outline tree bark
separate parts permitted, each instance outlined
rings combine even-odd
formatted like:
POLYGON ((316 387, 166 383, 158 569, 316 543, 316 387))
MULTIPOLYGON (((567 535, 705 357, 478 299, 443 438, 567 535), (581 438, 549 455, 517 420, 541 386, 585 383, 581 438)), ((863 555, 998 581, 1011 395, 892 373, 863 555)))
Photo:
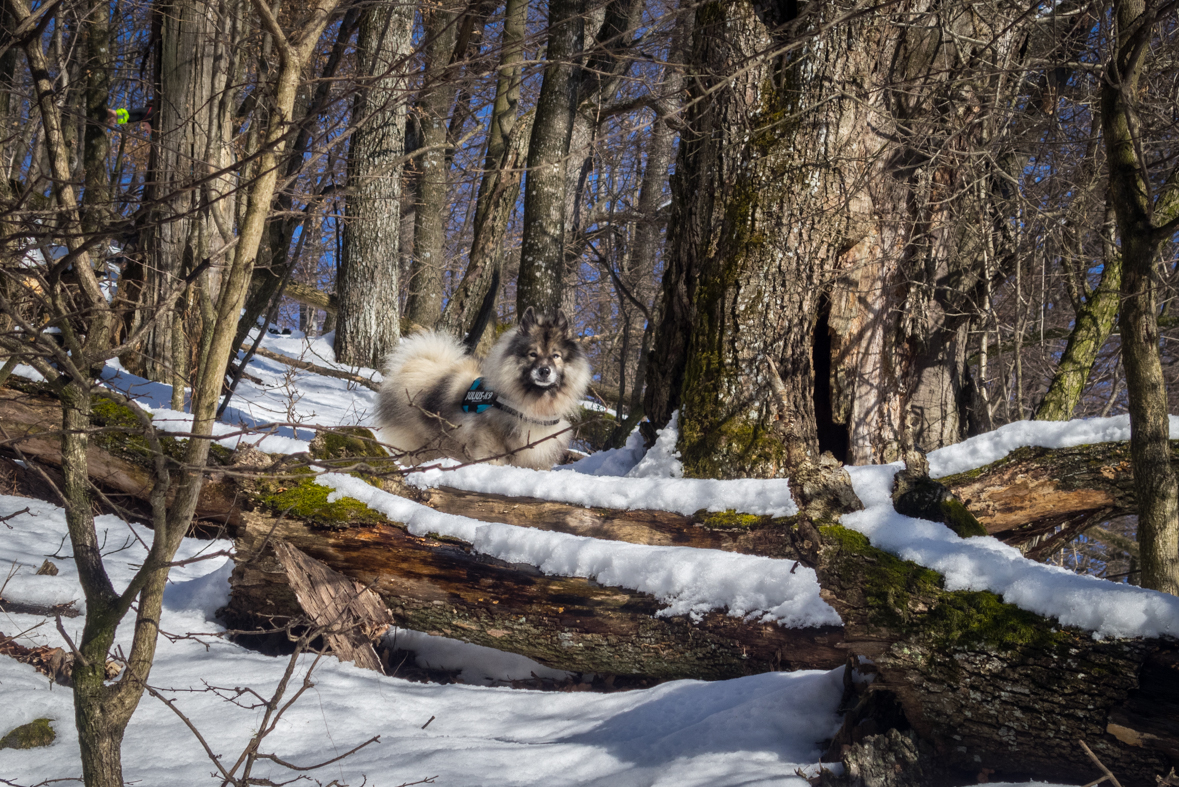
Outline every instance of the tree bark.
POLYGON ((227 625, 234 629, 267 628, 302 614, 292 602, 285 573, 257 557, 262 539, 270 534, 370 587, 386 601, 396 625, 518 653, 563 670, 670 679, 686 677, 718 679, 782 668, 833 667, 844 662, 836 628, 791 630, 712 613, 696 624, 682 618, 654 618, 660 604, 648 594, 608 587, 584 579, 543 576, 535 570, 478 555, 457 541, 412 536, 394 522, 326 531, 289 518, 277 523, 273 511, 247 513, 236 544, 240 550, 228 608, 222 613, 227 625))
MULTIPOLYGON (((157 83, 150 126, 153 142, 151 171, 144 203, 152 209, 143 289, 137 312, 141 320, 157 311, 199 261, 207 241, 207 218, 202 210, 199 182, 208 175, 207 155, 217 134, 214 88, 214 49, 218 26, 218 5, 190 0, 170 0, 160 3, 156 11, 160 22, 157 83)), ((177 343, 174 321, 186 321, 183 309, 163 311, 152 325, 139 352, 125 354, 124 359, 135 372, 173 385, 173 407, 183 411, 183 391, 190 374, 186 342, 177 343)))
POLYGON ((543 81, 538 99, 528 152, 520 268, 517 280, 517 313, 521 314, 530 306, 542 313, 554 314, 562 305, 565 235, 566 231, 567 161, 578 101, 577 59, 582 52, 584 32, 584 0, 551 0, 549 7, 549 35, 543 81))
POLYGON ((808 3, 796 18, 774 18, 770 3, 704 3, 697 9, 688 68, 692 74, 675 178, 661 322, 654 350, 662 362, 648 370, 647 416, 656 427, 680 410, 680 448, 687 474, 700 477, 779 476, 829 450, 836 458, 860 464, 897 459, 905 438, 928 450, 964 436, 965 343, 973 293, 988 276, 1010 264, 1005 203, 997 195, 1015 159, 987 135, 1007 122, 998 116, 964 126, 963 118, 980 111, 976 98, 962 94, 946 77, 969 70, 1003 96, 1022 40, 1021 9, 999 3, 987 7, 989 19, 921 1, 885 10, 808 3), (991 268, 980 263, 985 240, 994 241, 998 252, 991 268))
POLYGON ((408 292, 405 311, 408 322, 426 328, 433 328, 442 315, 445 235, 448 217, 448 189, 451 155, 447 149, 448 125, 458 88, 455 78, 457 70, 452 63, 458 53, 461 0, 445 0, 445 2, 422 4, 426 52, 422 81, 414 119, 420 129, 419 144, 424 150, 418 159, 417 193, 413 253, 408 273, 408 292))
POLYGON ((108 8, 99 3, 91 3, 85 14, 87 23, 83 31, 87 69, 85 90, 86 120, 83 157, 86 187, 83 193, 83 227, 89 236, 109 226, 113 211, 109 179, 106 167, 110 148, 105 122, 113 64, 108 8))
POLYGON ((1148 3, 1143 0, 1119 0, 1114 3, 1118 45, 1108 64, 1101 94, 1101 115, 1108 160, 1111 196, 1116 215, 1123 262, 1119 323, 1131 421, 1131 453, 1136 492, 1140 505, 1138 525, 1143 586, 1179 595, 1179 488, 1176 474, 1169 461, 1169 422, 1166 388, 1160 360, 1157 299, 1159 250, 1175 231, 1174 210, 1156 210, 1151 186, 1143 176, 1149 163, 1141 158, 1134 109, 1148 49, 1145 43, 1163 14, 1174 8, 1174 3, 1148 3))
POLYGON ((358 37, 361 73, 371 82, 357 93, 352 112, 356 132, 352 135, 348 164, 349 191, 346 202, 343 254, 337 274, 336 292, 338 299, 335 346, 337 361, 378 368, 400 338, 399 298, 400 294, 399 268, 401 181, 406 108, 404 92, 406 85, 402 62, 409 52, 412 12, 410 5, 378 3, 363 10, 358 37))

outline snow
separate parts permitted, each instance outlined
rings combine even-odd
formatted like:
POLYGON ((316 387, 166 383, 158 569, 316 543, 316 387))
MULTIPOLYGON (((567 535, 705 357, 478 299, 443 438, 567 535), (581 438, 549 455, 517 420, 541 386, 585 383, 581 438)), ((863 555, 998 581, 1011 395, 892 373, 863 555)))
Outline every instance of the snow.
POLYGON ((1179 598, 1129 585, 1076 574, 1065 569, 1028 560, 1016 549, 990 537, 961 538, 941 524, 900 515, 892 508, 889 496, 893 474, 902 467, 898 464, 886 467, 849 468, 855 490, 866 506, 865 510, 844 515, 840 523, 867 536, 873 545, 943 574, 947 590, 990 590, 1016 606, 1094 633, 1094 637, 1138 637, 1179 636, 1179 598))
MULTIPOLYGON (((328 760, 377 735, 381 740, 312 775, 349 784, 395 785, 434 776, 444 784, 566 785, 805 785, 798 772, 815 773, 823 741, 837 729, 843 670, 769 674, 712 683, 676 681, 649 689, 609 694, 539 692, 486 685, 531 676, 561 680, 565 675, 518 656, 415 632, 396 631, 387 636, 429 666, 460 670, 466 685, 425 685, 370 673, 328 658, 314 664, 313 687, 292 706, 262 749, 298 765, 328 760)), ((415 533, 435 532, 467 541, 479 552, 554 574, 579 576, 652 594, 667 606, 657 614, 698 616, 712 610, 793 627, 838 623, 837 615, 820 597, 814 573, 789 561, 686 548, 640 546, 478 521, 439 512, 342 475, 322 473, 319 481, 405 523, 415 533)), ((961 539, 941 525, 898 515, 888 494, 897 466, 848 468, 866 510, 842 518, 876 546, 941 572, 949 589, 990 589, 1011 603, 1091 632, 1094 637, 1179 635, 1179 599, 1034 563, 991 538, 961 539)), ((234 687, 249 687, 265 697, 278 685, 287 661, 253 653, 220 638, 214 612, 227 599, 231 543, 185 540, 179 557, 213 556, 172 570, 162 620, 164 632, 199 636, 161 638, 151 682, 186 714, 225 764, 233 762, 261 724, 262 710, 227 701, 234 687)), ((441 467, 409 474, 409 483, 555 500, 577 505, 691 513, 731 509, 780 517, 797 512, 786 481, 685 479, 676 454, 674 422, 646 452, 637 433, 619 450, 600 452, 553 473, 506 467, 441 467)), ((376 394, 363 387, 255 357, 248 368, 261 384, 243 380, 217 433, 226 447, 248 442, 270 452, 303 453, 317 428, 372 423, 376 394)), ((1 592, 6 600, 35 604, 82 603, 62 510, 50 503, 0 496, 0 541, 0 559, 14 571, 1 592), (57 577, 33 574, 47 555, 61 568, 57 577)), ((21 784, 80 775, 71 694, 15 660, 0 658, 0 733, 38 717, 51 717, 59 739, 47 749, 3 752, 3 777, 21 784)), ((123 742, 126 778, 162 786, 212 783, 214 767, 183 722, 162 703, 145 696, 123 742)), ((1024 445, 1062 446, 1128 438, 1125 417, 1062 423, 1016 423, 929 455, 933 475, 940 477, 987 464, 1024 445)), ((124 588, 152 537, 151 530, 105 515, 96 522, 115 586, 124 588)), ((190 417, 170 409, 171 389, 130 375, 115 362, 103 372, 108 385, 140 400, 165 431, 187 432, 190 417)), ((0 613, 0 631, 27 645, 66 646, 53 625, 36 616, 0 613)), ((266 335, 262 347, 337 369, 328 339, 266 335)), ((255 775, 290 778, 275 763, 263 761, 255 775)), ((82 617, 62 619, 71 637, 80 634, 82 617)), ((120 627, 117 645, 129 648, 132 622, 120 627)), ((302 658, 293 687, 312 666, 312 657, 302 658)), ((379 381, 374 370, 348 369, 379 381)))
MULTIPOLYGON (((817 769, 821 741, 836 731, 843 670, 765 674, 723 682, 675 681, 644 690, 608 694, 543 692, 463 685, 425 685, 367 672, 329 658, 314 666, 313 688, 291 707, 262 749, 301 766, 334 757, 377 735, 380 741, 312 775, 349 784, 396 785, 430 776, 447 785, 550 785, 806 785, 794 772, 817 769)), ((160 627, 171 635, 202 631, 204 636, 175 640, 161 636, 150 684, 178 705, 225 764, 234 761, 258 727, 263 711, 227 702, 236 687, 248 687, 267 698, 280 681, 287 660, 256 654, 211 635, 221 629, 212 612, 227 601, 230 561, 219 557, 173 569, 160 627)), ((71 694, 22 663, 0 657, 0 680, 6 701, 0 705, 0 732, 48 716, 59 737, 48 748, 3 753, 3 778, 22 784, 80 776, 71 694)), ((32 573, 66 535, 64 512, 48 503, 0 496, 0 517, 30 508, 5 522, 4 559, 17 567, 4 592, 6 599, 58 604, 80 598, 76 570, 69 559, 54 559, 61 572, 56 578, 32 573)), ((214 768, 189 730, 163 703, 145 695, 132 720, 122 747, 126 780, 165 787, 220 783, 211 776, 214 768)), ((433 637, 399 631, 398 646, 419 649, 419 657, 433 666, 461 667, 473 680, 562 675, 523 659, 433 637)), ((110 553, 106 558, 116 587, 124 587, 147 551, 121 520, 102 516, 98 527, 110 553)), ((27 632, 17 640, 26 645, 65 646, 54 627, 31 615, 2 614, 4 634, 27 632)), ((230 543, 184 540, 180 559, 230 548, 230 543)), ((116 645, 128 649, 134 627, 129 619, 120 629, 116 645)), ((262 763, 256 775, 278 779, 285 774, 277 765, 262 763)), ((72 638, 80 635, 81 617, 62 619, 72 638)), ((298 685, 314 658, 301 658, 293 685, 298 685)), ((150 530, 138 534, 150 543, 150 530)))
MULTIPOLYGON (((1130 436, 1129 415, 1105 418, 1093 418, 1062 422, 1034 421, 1019 421, 1002 426, 993 431, 929 453, 930 475, 934 478, 940 478, 984 466, 1000 459, 1018 448, 1032 446, 1060 448, 1114 441, 1128 441, 1130 436)), ((1170 438, 1179 440, 1179 415, 1170 417, 1170 438)))
POLYGON ((695 620, 713 609, 727 609, 729 615, 794 627, 839 625, 842 621, 831 607, 819 597, 819 587, 814 570, 796 565, 791 561, 684 547, 644 546, 481 521, 445 513, 383 491, 355 477, 338 474, 322 474, 318 482, 335 490, 328 501, 347 495, 405 525, 417 536, 433 532, 470 542, 476 551, 512 563, 528 563, 548 574, 591 578, 603 585, 625 587, 653 595, 668 606, 657 614, 661 616, 691 615, 695 620))

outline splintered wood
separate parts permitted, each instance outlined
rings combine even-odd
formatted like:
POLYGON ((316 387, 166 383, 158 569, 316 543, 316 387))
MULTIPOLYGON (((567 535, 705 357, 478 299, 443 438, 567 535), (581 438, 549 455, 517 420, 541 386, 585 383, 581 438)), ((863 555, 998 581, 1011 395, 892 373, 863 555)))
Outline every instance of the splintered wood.
POLYGON ((350 661, 368 670, 383 671, 372 643, 383 635, 392 624, 392 617, 376 593, 281 540, 276 540, 273 545, 277 558, 286 570, 290 585, 300 605, 313 625, 320 629, 332 652, 342 661, 350 661))

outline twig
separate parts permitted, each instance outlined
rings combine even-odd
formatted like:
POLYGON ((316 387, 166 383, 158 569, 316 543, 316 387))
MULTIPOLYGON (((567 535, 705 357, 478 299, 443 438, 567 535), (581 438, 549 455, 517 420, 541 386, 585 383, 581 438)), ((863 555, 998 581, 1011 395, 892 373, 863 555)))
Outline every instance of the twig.
POLYGON ((1092 782, 1084 787, 1093 787, 1103 781, 1108 779, 1114 787, 1122 787, 1116 778, 1091 750, 1083 740, 1079 740, 1079 744, 1088 756, 1097 766, 1103 773, 1103 777, 1092 782))
POLYGON ((145 689, 149 694, 162 702, 177 715, 190 730, 204 749, 209 758, 221 773, 224 779, 229 780, 233 778, 221 763, 218 755, 213 751, 200 732, 188 717, 174 705, 175 700, 166 698, 150 685, 144 684, 145 689))
POLYGON ((289 763, 272 754, 259 753, 257 758, 270 760, 291 770, 298 771, 308 771, 317 769, 332 764, 345 758, 365 747, 380 740, 380 736, 378 735, 356 746, 350 750, 338 756, 311 766, 298 766, 292 763, 289 763))
POLYGON ((61 615, 55 616, 57 629, 69 646, 75 658, 84 666, 91 667, 91 663, 78 649, 73 641, 65 630, 62 621, 61 615))
POLYGON ((20 567, 14 558, 11 563, 8 573, 4 581, 0 586, 0 598, 3 598, 3 593, 9 582, 16 574, 20 569, 20 567))
MULTIPOLYGON (((26 513, 30 513, 30 509, 26 506, 26 507, 20 510, 8 515, 4 515, 0 516, 0 522, 5 522, 18 516, 26 513)), ((13 527, 10 525, 7 526, 11 529, 13 527)))

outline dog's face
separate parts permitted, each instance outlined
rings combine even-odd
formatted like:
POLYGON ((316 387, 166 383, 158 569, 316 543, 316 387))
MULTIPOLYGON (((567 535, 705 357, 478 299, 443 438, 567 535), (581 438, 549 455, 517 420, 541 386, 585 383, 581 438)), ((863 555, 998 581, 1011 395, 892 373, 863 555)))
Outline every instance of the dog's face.
POLYGON ((560 309, 555 316, 537 315, 530 306, 523 315, 512 339, 509 349, 509 356, 515 364, 519 382, 526 393, 535 396, 556 395, 565 384, 567 368, 575 364, 583 364, 584 360, 579 345, 573 341, 568 320, 560 309))

